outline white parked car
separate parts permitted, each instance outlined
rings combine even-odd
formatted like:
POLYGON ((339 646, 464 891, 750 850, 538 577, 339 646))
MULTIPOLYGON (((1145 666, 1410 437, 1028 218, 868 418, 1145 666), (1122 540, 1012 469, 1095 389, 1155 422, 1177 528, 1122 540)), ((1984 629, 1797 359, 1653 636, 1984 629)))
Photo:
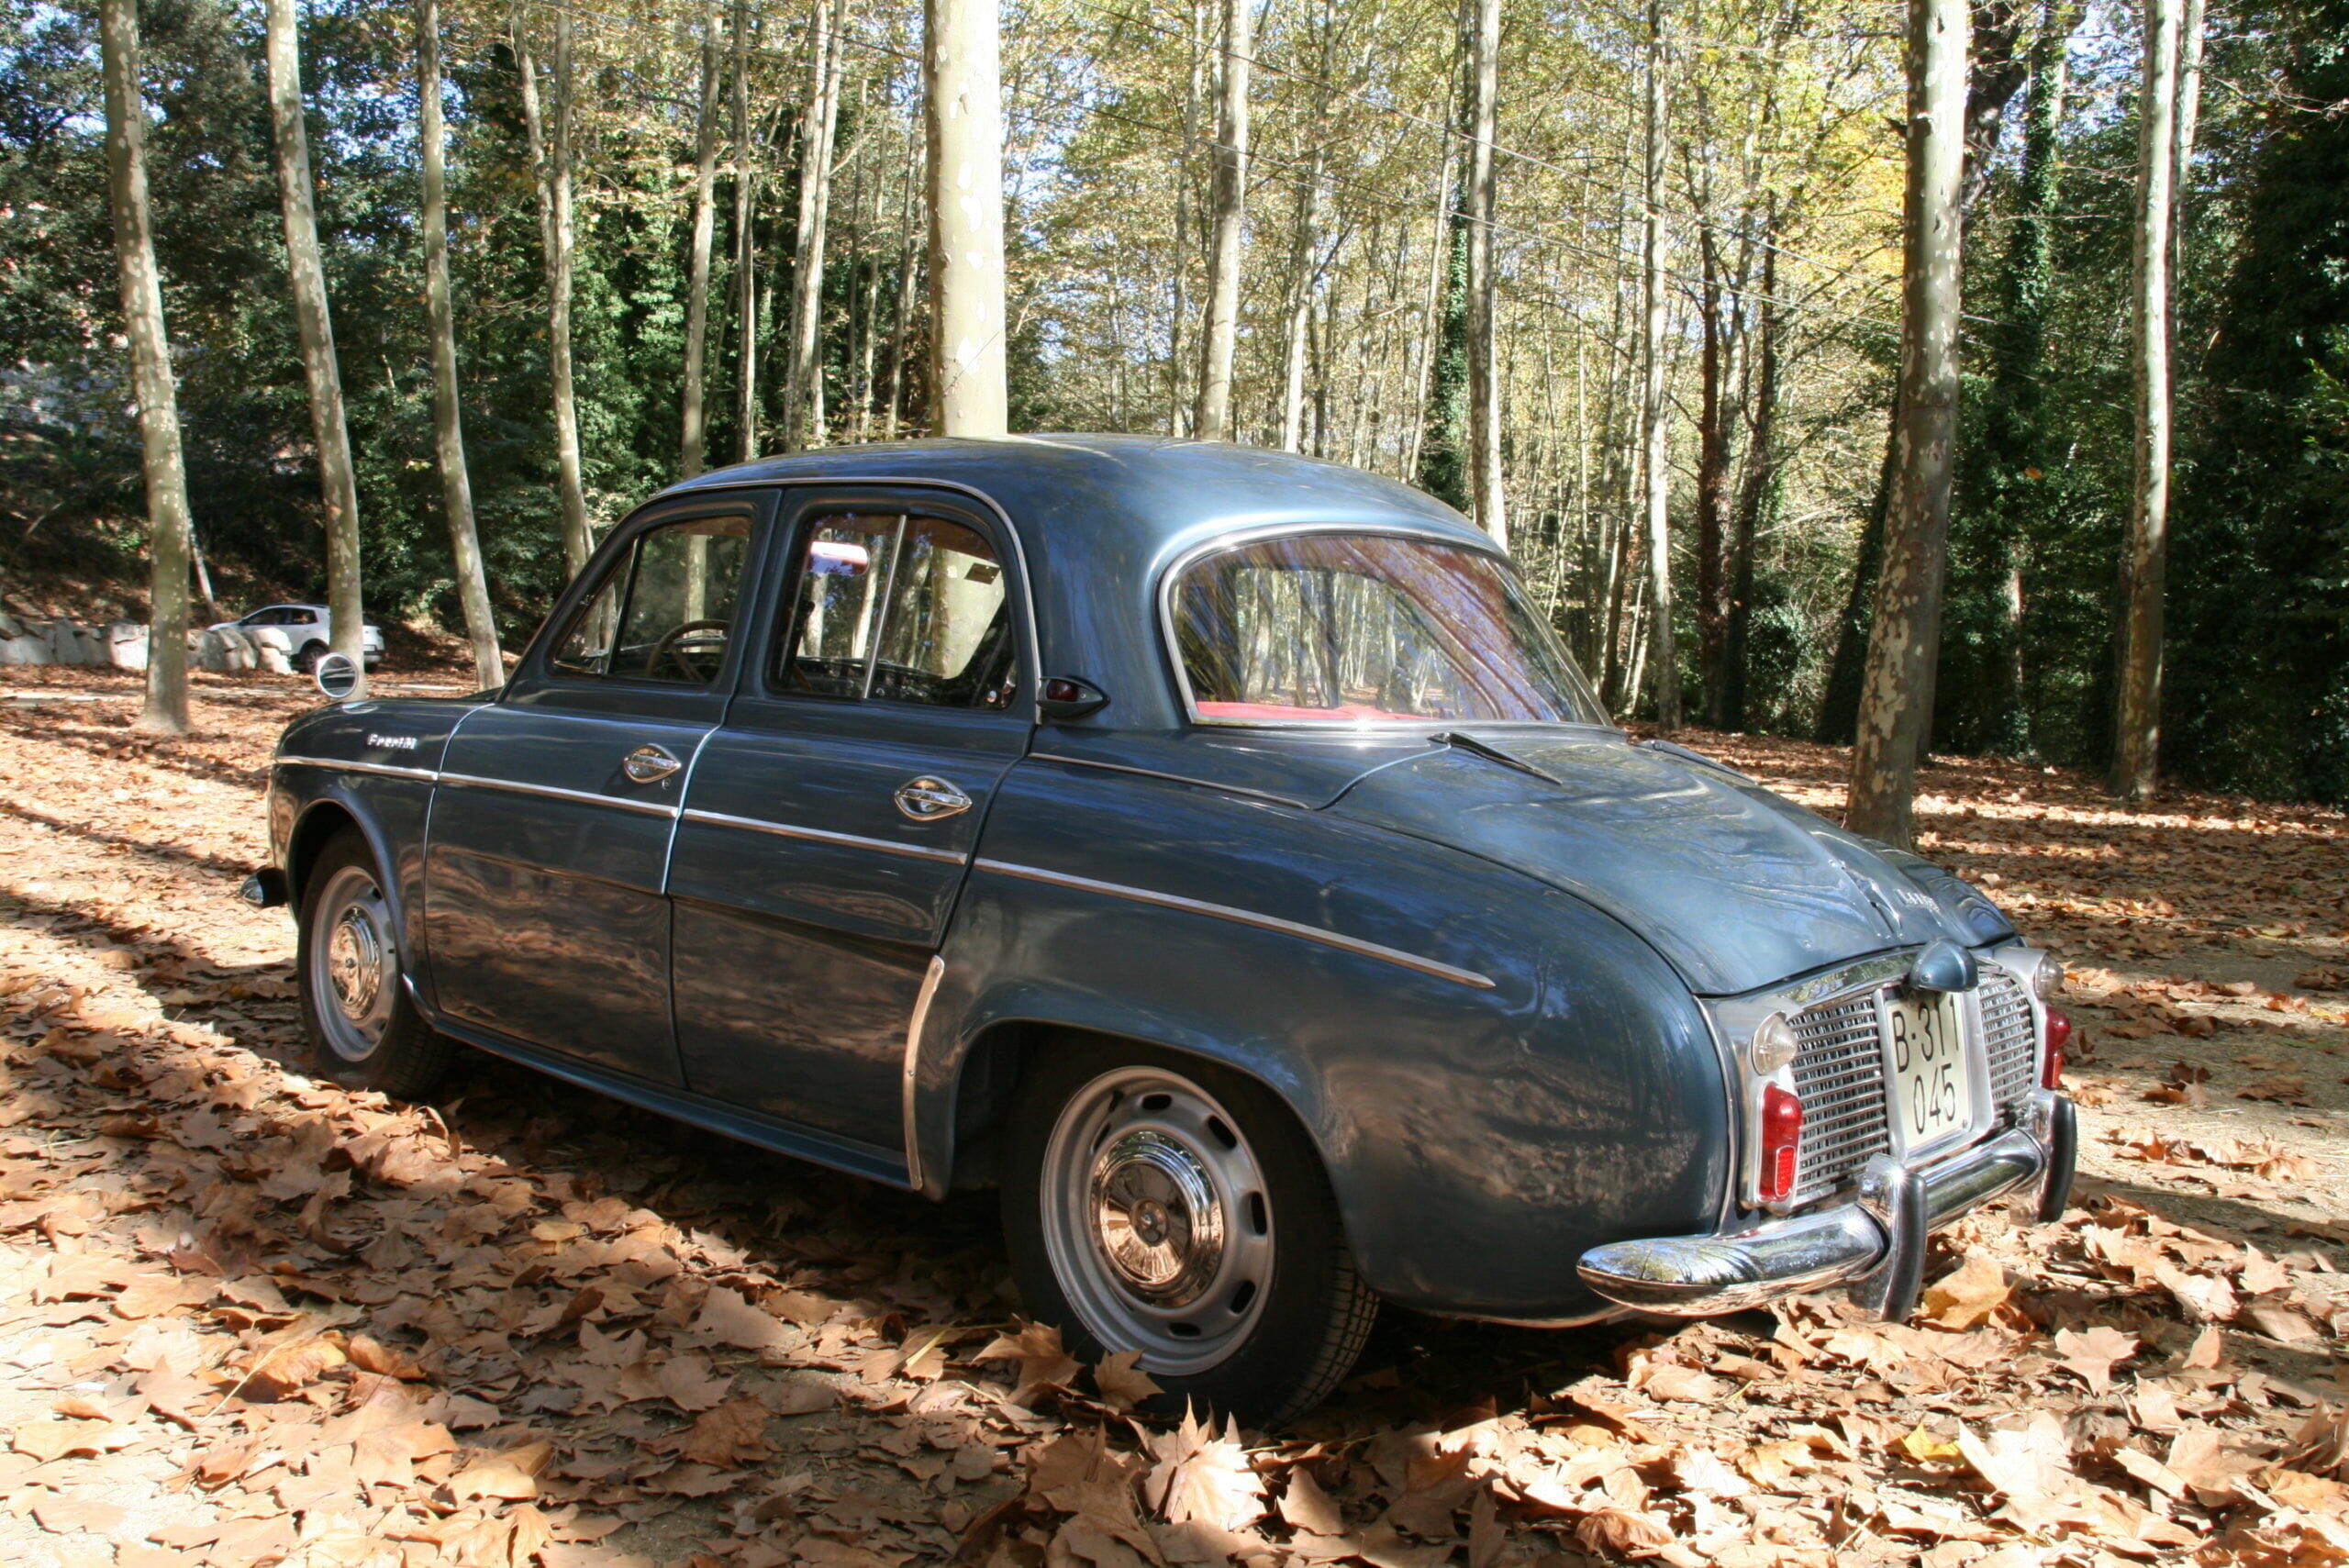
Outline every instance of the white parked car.
MULTIPOLYGON (((331 645, 331 623, 328 606, 311 604, 278 604, 258 609, 237 620, 217 624, 212 629, 237 628, 260 644, 281 648, 296 669, 307 672, 331 645)), ((370 619, 363 624, 362 645, 365 664, 372 669, 384 658, 384 643, 381 628, 370 619)))

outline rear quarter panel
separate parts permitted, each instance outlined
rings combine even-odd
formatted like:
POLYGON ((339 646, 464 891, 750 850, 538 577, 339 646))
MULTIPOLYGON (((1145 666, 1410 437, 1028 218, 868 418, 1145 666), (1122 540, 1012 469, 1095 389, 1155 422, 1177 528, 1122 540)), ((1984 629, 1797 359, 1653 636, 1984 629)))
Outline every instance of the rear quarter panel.
POLYGON ((1709 1229, 1725 1191, 1731 1148, 1720 1059, 1685 985, 1646 943, 1587 905, 1501 867, 1360 823, 1170 781, 1033 761, 1014 769, 994 807, 945 951, 946 968, 915 1060, 913 1115, 933 1191, 952 1167, 956 1078, 971 1044, 993 1026, 1014 1021, 1063 1025, 1189 1051, 1252 1074, 1281 1094, 1322 1156, 1365 1279, 1390 1300, 1430 1310, 1523 1319, 1558 1318, 1600 1307, 1573 1272, 1581 1251, 1608 1240, 1709 1229), (1341 933, 1488 977, 1486 989, 1231 920, 1041 882, 1004 867, 1036 868, 1227 906, 1341 933))

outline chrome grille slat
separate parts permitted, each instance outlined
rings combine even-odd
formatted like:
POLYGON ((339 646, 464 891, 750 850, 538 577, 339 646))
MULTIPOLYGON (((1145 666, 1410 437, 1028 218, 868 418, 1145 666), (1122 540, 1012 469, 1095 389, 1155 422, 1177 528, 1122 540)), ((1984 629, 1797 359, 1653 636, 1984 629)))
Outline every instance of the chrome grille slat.
POLYGON ((1890 1150, 1890 1133, 1876 990, 1807 1009, 1788 1019, 1798 1042, 1792 1073, 1805 1110, 1798 1162, 1798 1184, 1790 1201, 1798 1205, 1828 1194, 1869 1160, 1890 1150))
POLYGON ((2005 969, 1985 964, 1978 996, 1993 1104, 2002 1111, 2016 1104, 2035 1085, 2038 1049, 2031 1003, 2020 981, 2005 969))

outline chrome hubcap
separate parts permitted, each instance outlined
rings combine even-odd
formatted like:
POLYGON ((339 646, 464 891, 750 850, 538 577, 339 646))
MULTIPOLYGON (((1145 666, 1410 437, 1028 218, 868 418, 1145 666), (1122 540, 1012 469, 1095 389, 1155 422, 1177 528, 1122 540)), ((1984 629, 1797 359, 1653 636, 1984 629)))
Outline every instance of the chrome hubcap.
POLYGON ((307 976, 318 1027, 328 1049, 340 1059, 355 1062, 366 1060, 379 1048, 390 1023, 398 979, 398 958, 388 906, 370 871, 346 865, 334 872, 315 906, 316 920, 307 976))
POLYGON ((1065 1296, 1092 1336, 1111 1351, 1138 1351, 1145 1371, 1179 1375, 1203 1372, 1231 1355, 1261 1316, 1274 1267, 1273 1220, 1262 1171, 1232 1118, 1208 1092, 1181 1075, 1153 1068, 1122 1068, 1105 1074, 1077 1091, 1062 1111, 1046 1151, 1041 1194, 1046 1247, 1065 1296))

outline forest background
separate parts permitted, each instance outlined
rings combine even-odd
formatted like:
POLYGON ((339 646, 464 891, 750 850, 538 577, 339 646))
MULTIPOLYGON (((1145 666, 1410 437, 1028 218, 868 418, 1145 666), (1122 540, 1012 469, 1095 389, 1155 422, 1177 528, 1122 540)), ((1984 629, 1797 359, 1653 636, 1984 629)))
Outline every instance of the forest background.
MULTIPOLYGON (((1723 729, 1852 737, 1887 507, 1902 259, 1902 9, 1846 0, 1678 0, 1668 6, 1499 6, 1490 223, 1472 224, 1472 17, 1437 0, 1018 0, 1002 10, 1010 428, 1193 431, 1229 127, 1218 116, 1221 72, 1243 61, 1248 112, 1230 434, 1402 476, 1470 510, 1471 237, 1489 234, 1503 516, 1520 568, 1617 712, 1653 715, 1664 658, 1693 717, 1723 729), (1642 466, 1661 441, 1666 573, 1655 572, 1642 466), (1658 639, 1656 584, 1677 585, 1658 639)), ((563 164, 576 235, 568 289, 580 507, 600 528, 686 469, 686 387, 699 386, 709 463, 807 444, 921 435, 930 427, 919 7, 453 1, 435 19, 446 75, 451 262, 468 471, 495 614, 512 646, 566 579, 566 477, 550 377, 551 199, 563 164), (701 376, 688 377, 697 210, 711 223, 701 376)), ((2176 276, 2174 466, 2162 766, 2188 783, 2263 795, 2349 802, 2349 2, 2189 6, 2176 276)), ((1932 745, 2100 768, 2110 756, 2133 435, 2131 343, 2143 50, 2140 13, 2104 0, 1975 6, 1965 179, 1965 387, 1932 745)), ((257 4, 150 0, 139 7, 155 232, 198 546, 222 589, 315 594, 327 579, 320 476, 291 295, 257 4)), ((146 506, 110 227, 95 4, 0 2, 0 575, 129 582, 141 573, 146 506)), ((435 439, 420 184, 418 7, 406 0, 320 0, 300 13, 300 63, 319 232, 351 439, 370 610, 462 626, 435 439)))

